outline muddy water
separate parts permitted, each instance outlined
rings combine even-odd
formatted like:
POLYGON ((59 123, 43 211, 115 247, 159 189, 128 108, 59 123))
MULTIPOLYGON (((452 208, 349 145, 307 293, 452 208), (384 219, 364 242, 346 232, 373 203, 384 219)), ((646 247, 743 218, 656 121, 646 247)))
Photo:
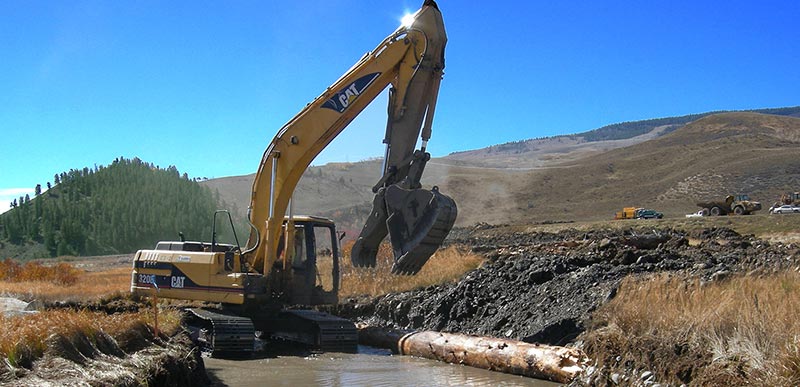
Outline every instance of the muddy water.
POLYGON ((360 346, 358 354, 327 353, 310 356, 284 356, 247 360, 230 360, 205 358, 205 367, 215 386, 413 386, 523 386, 550 387, 558 384, 518 376, 499 373, 465 366, 448 364, 431 360, 405 356, 390 356, 387 352, 360 346))

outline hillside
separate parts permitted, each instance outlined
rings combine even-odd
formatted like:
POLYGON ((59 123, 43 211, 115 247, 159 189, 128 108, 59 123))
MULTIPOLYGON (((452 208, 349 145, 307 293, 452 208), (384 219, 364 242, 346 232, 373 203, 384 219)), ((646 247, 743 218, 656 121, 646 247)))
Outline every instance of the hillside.
POLYGON ((54 176, 55 185, 32 198, 20 198, 15 207, 0 216, 0 257, 22 259, 68 255, 89 255, 129 253, 141 248, 152 248, 158 240, 178 238, 178 233, 183 232, 188 238, 201 239, 211 237, 211 217, 218 204, 211 191, 188 179, 186 175, 181 176, 174 166, 161 169, 137 159, 119 158, 110 165, 66 172, 54 176))
POLYGON ((651 128, 648 132, 632 137, 621 139, 589 141, 581 135, 560 136, 526 140, 492 146, 480 149, 453 153, 437 160, 437 162, 452 165, 523 170, 544 167, 554 164, 577 160, 589 156, 651 140, 669 131, 674 130, 674 126, 665 125, 651 128))
MULTIPOLYGON (((492 162, 489 148, 482 150, 484 163, 494 162, 505 167, 482 167, 459 159, 459 154, 430 160, 423 182, 427 187, 435 184, 455 199, 459 207, 458 225, 469 225, 478 222, 502 223, 526 221, 535 222, 608 219, 623 206, 644 206, 657 208, 668 216, 677 216, 696 211, 694 204, 697 200, 720 197, 733 192, 747 193, 768 207, 781 192, 800 189, 800 161, 796 158, 799 149, 800 117, 739 112, 709 115, 664 135, 668 127, 659 127, 655 132, 625 140, 594 141, 583 147, 574 138, 562 137, 559 147, 552 145, 553 139, 527 141, 525 146, 541 141, 539 157, 529 152, 499 156, 492 162), (582 149, 570 152, 570 147, 582 149)), ((358 231, 370 208, 371 186, 378 178, 379 162, 375 160, 357 163, 340 163, 311 168, 301 182, 294 200, 298 213, 314 213, 333 218, 346 230, 358 231)), ((243 214, 249 200, 249 191, 253 175, 204 182, 218 192, 227 202, 244 203, 238 207, 243 214), (235 191, 225 183, 238 182, 235 191)))
MULTIPOLYGON (((522 140, 475 150, 455 152, 443 158, 443 162, 454 164, 500 168, 515 167, 513 168, 527 169, 546 166, 551 164, 577 160, 585 157, 647 141, 669 133, 689 123, 710 115, 731 112, 707 112, 704 113, 613 124, 589 131, 571 135, 522 140)), ((800 117, 800 106, 784 108, 750 110, 746 112, 795 117, 800 117)))
MULTIPOLYGON (((596 141, 626 139, 648 133, 658 127, 670 127, 667 133, 689 123, 710 115, 725 113, 734 113, 734 111, 717 111, 674 117, 661 118, 639 121, 621 123, 609 125, 590 131, 578 134, 588 141, 596 141)), ((745 112, 796 117, 800 117, 800 106, 795 107, 760 109, 737 111, 740 112, 745 112)))
POLYGON ((506 206, 509 212, 519 211, 519 215, 511 219, 599 219, 608 217, 621 207, 634 205, 660 208, 667 216, 679 216, 685 213, 696 211, 695 202, 702 199, 721 198, 728 193, 743 192, 769 206, 783 191, 800 188, 800 162, 797 158, 800 150, 800 118, 765 115, 753 113, 726 113, 705 117, 658 139, 588 157, 577 162, 563 164, 554 169, 534 171, 527 178, 523 187, 518 187, 511 196, 513 203, 534 202, 533 206, 506 206))

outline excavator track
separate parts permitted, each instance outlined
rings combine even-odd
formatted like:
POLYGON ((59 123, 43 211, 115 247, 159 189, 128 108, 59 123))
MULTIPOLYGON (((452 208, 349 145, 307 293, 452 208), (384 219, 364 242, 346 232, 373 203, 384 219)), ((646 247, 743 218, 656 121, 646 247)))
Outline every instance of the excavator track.
POLYGON ((248 356, 253 353, 255 342, 255 330, 252 320, 246 317, 225 314, 204 309, 194 308, 186 310, 187 324, 192 331, 192 335, 204 349, 210 351, 213 357, 224 356, 248 356))
POLYGON ((266 319, 256 319, 257 328, 264 332, 268 332, 271 338, 299 343, 316 350, 327 352, 339 352, 356 353, 358 343, 358 332, 355 326, 351 321, 322 312, 311 310, 284 310, 276 316, 266 319))

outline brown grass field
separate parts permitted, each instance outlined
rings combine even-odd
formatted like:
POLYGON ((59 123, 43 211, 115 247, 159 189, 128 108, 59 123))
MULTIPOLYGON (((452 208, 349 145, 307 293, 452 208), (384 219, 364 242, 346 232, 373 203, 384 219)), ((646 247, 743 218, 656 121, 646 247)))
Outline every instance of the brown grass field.
POLYGON ((35 262, 30 262, 22 264, 7 259, 0 262, 0 295, 6 295, 28 301, 38 300, 43 302, 60 301, 88 301, 127 293, 129 291, 131 270, 129 266, 121 267, 112 267, 105 271, 85 271, 77 269, 72 264, 60 262, 54 265, 45 265, 35 262))
POLYGON ((690 380, 693 385, 731 386, 735 385, 794 386, 800 385, 800 308, 800 272, 789 272, 761 276, 749 275, 709 284, 659 274, 642 280, 626 279, 620 287, 617 297, 600 308, 593 316, 595 329, 586 335, 587 354, 611 367, 629 362, 656 374, 659 382, 679 385, 690 380))
MULTIPOLYGON (((0 325, 5 329, 0 339, 0 356, 5 357, 11 365, 17 367, 24 366, 28 368, 33 361, 43 356, 50 342, 56 337, 62 337, 74 342, 84 338, 96 346, 102 334, 110 336, 124 348, 133 340, 141 340, 140 334, 150 335, 154 324, 154 314, 149 310, 143 310, 138 312, 109 314, 102 312, 79 311, 68 309, 48 310, 22 316, 5 317, 0 313, 0 325)), ((177 331, 180 323, 180 314, 173 310, 159 311, 158 320, 159 330, 169 335, 177 331)))
MULTIPOLYGON (((12 366, 24 366, 41 357, 47 349, 48 343, 56 337, 63 337, 71 341, 81 337, 95 343, 103 332, 121 343, 129 342, 137 332, 152 332, 154 324, 154 311, 148 307, 137 312, 110 314, 85 310, 63 309, 46 310, 36 313, 10 317, 0 314, 0 324, 3 328, 3 333, 0 337, 0 356, 5 357, 12 366)), ((0 295, 31 301, 51 302, 56 301, 95 301, 122 297, 128 291, 130 282, 130 267, 121 267, 112 268, 107 271, 89 272, 77 269, 67 263, 48 265, 32 262, 21 264, 7 259, 0 262, 0 295)), ((177 311, 166 309, 159 311, 158 319, 159 331, 169 334, 173 333, 178 329, 180 317, 177 311)))

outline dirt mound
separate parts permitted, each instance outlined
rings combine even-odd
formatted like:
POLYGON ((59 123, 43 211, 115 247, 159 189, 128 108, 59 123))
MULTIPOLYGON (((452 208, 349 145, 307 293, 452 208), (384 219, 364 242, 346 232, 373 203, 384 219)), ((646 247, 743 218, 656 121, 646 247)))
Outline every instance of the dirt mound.
POLYGON ((138 312, 141 308, 147 306, 140 302, 131 298, 129 294, 115 294, 97 300, 83 301, 57 301, 44 303, 42 307, 46 309, 62 309, 83 310, 97 312, 103 312, 109 314, 132 312, 138 312))
POLYGON ((710 228, 695 230, 690 233, 690 236, 696 238, 705 240, 714 239, 733 240, 740 239, 741 235, 735 231, 731 229, 723 227, 713 227, 710 228))
POLYGON ((472 228, 455 230, 450 242, 468 246, 487 257, 488 263, 463 277, 458 283, 431 287, 422 290, 388 295, 362 304, 354 300, 342 307, 341 314, 365 323, 403 329, 427 329, 511 338, 525 341, 562 345, 570 342, 583 331, 592 311, 615 295, 620 282, 625 276, 659 272, 673 272, 707 281, 721 280, 732 273, 755 270, 770 271, 779 270, 793 264, 785 258, 797 253, 797 247, 778 243, 772 244, 721 227, 690 234, 677 229, 566 231, 556 233, 522 232, 495 226, 481 225, 472 228), (700 239, 700 243, 689 243, 690 238, 700 239))

